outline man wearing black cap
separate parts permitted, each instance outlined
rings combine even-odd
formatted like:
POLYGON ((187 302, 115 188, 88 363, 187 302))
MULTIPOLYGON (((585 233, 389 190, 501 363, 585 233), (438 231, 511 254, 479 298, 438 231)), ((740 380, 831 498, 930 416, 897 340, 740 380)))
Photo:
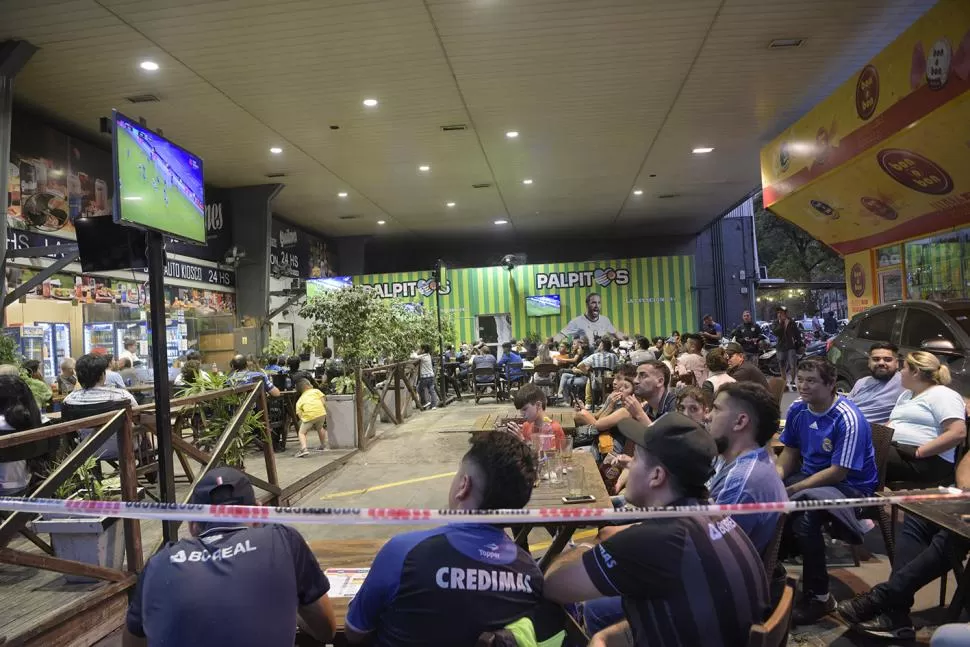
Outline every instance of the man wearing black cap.
POLYGON ((727 356, 729 366, 728 374, 738 382, 748 382, 755 383, 768 388, 767 379, 761 370, 754 364, 748 361, 747 354, 741 345, 736 342, 729 342, 725 347, 725 352, 727 356))
MULTIPOLYGON (((685 517, 648 519, 619 532, 592 549, 582 547, 563 555, 547 572, 544 596, 560 604, 609 596, 620 596, 626 619, 594 635, 591 645, 666 645, 674 635, 678 645, 746 645, 751 624, 762 622, 768 610, 767 582, 761 558, 747 536, 730 517, 685 517)), ((649 426, 632 419, 621 421, 617 428, 636 445, 627 488, 627 499, 636 506, 698 505, 707 502, 706 486, 717 451, 713 437, 702 427, 682 414, 668 413, 649 426)))
MULTIPOLYGON (((128 607, 123 644, 127 647, 146 645, 176 645, 180 647, 223 645, 260 647, 294 645, 297 623, 315 639, 324 643, 332 639, 337 622, 328 596, 329 582, 300 533, 287 526, 222 522, 206 523, 189 522, 190 538, 167 544, 146 563, 128 607)), ((205 474, 193 492, 191 503, 219 505, 257 505, 253 489, 245 474, 228 467, 218 467, 205 474)))

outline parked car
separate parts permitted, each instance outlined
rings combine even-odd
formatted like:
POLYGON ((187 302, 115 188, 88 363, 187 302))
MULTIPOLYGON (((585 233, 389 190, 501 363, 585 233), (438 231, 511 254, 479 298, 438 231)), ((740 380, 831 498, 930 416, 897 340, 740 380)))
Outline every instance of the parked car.
POLYGON ((894 302, 874 307, 852 318, 848 324, 831 342, 827 356, 838 368, 838 389, 848 392, 857 379, 868 375, 868 350, 876 342, 890 342, 900 347, 900 357, 917 350, 930 351, 949 367, 953 380, 951 387, 970 399, 970 300, 960 299, 937 302, 913 300, 894 302))

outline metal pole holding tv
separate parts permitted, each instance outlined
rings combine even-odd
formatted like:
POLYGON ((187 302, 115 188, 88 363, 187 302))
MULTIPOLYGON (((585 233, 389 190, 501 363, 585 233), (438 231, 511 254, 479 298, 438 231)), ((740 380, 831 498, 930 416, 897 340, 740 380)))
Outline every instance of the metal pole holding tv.
MULTIPOLYGON (((158 479, 160 499, 164 502, 176 503, 175 494, 172 439, 171 433, 170 392, 168 374, 164 280, 165 259, 163 235, 159 232, 150 230, 146 232, 146 249, 148 262, 151 345, 154 374, 155 415, 158 461, 158 479)), ((164 521, 162 527, 164 542, 174 541, 178 539, 176 521, 164 521)))

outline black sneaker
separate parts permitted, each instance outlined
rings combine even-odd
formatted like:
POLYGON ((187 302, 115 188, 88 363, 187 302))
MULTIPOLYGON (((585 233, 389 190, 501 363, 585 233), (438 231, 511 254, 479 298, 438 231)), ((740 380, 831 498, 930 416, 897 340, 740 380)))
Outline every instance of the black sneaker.
POLYGON ((806 594, 794 607, 792 613, 792 624, 797 626, 814 624, 827 615, 836 610, 836 599, 830 594, 826 601, 819 600, 813 595, 806 594))
POLYGON ((909 614, 905 612, 885 612, 868 621, 853 625, 853 629, 868 636, 879 638, 905 640, 914 640, 916 632, 909 614))
POLYGON ((838 613, 848 624, 853 625, 869 621, 881 614, 883 610, 881 606, 877 604, 869 592, 858 595, 850 599, 838 603, 837 608, 838 613))

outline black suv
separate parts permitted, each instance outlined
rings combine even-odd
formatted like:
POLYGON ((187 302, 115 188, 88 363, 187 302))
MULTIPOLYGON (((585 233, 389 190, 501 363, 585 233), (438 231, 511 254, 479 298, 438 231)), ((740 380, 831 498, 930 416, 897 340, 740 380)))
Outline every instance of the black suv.
POLYGON ((852 318, 849 324, 833 340, 828 351, 828 358, 838 369, 838 389, 848 392, 857 379, 869 375, 868 362, 868 349, 877 342, 890 342, 900 347, 900 357, 917 350, 930 351, 949 367, 953 380, 950 386, 966 397, 970 397, 970 300, 963 299, 937 302, 915 300, 894 302, 875 307, 852 318))

